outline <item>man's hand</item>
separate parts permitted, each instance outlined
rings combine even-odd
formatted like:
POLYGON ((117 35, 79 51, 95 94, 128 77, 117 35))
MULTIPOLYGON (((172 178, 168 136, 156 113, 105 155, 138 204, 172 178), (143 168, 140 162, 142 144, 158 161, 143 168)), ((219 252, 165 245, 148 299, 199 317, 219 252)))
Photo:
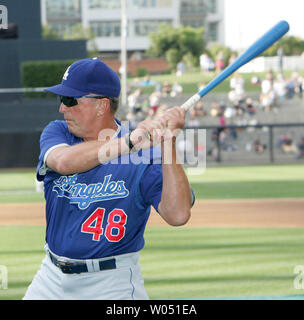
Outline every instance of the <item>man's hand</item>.
POLYGON ((184 127, 185 123, 185 117, 186 113, 185 109, 178 107, 173 107, 165 112, 158 120, 168 129, 171 131, 172 136, 174 136, 178 135, 179 131, 184 127))
POLYGON ((171 139, 179 134, 180 130, 184 127, 185 123, 185 117, 186 111, 179 107, 173 107, 165 112, 164 114, 158 117, 153 120, 145 120, 139 123, 137 127, 131 134, 130 138, 132 143, 136 149, 144 149, 149 148, 154 145, 158 145, 162 141, 171 139))

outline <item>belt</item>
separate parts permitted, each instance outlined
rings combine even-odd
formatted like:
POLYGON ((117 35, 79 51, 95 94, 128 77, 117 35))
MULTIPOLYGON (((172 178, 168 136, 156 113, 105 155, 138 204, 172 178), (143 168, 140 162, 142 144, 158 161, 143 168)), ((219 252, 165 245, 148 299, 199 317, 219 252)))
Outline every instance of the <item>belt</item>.
MULTIPOLYGON (((71 274, 89 272, 87 265, 85 262, 78 262, 66 261, 56 258, 49 250, 48 252, 49 256, 52 263, 57 267, 64 273, 67 274, 71 274)), ((96 271, 100 271, 116 269, 116 260, 114 259, 111 259, 107 260, 103 260, 98 262, 99 268, 100 269, 96 271)))

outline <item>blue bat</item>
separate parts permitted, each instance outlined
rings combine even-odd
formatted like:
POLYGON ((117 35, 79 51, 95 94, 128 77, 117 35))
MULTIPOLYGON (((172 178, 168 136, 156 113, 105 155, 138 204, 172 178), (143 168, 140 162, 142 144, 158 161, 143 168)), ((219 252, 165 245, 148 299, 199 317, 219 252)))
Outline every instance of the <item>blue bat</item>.
POLYGON ((204 96, 210 91, 234 72, 242 66, 247 63, 267 49, 289 31, 289 23, 283 20, 278 23, 266 33, 259 39, 255 42, 243 53, 230 65, 225 69, 205 87, 185 102, 181 107, 187 110, 200 100, 204 96))

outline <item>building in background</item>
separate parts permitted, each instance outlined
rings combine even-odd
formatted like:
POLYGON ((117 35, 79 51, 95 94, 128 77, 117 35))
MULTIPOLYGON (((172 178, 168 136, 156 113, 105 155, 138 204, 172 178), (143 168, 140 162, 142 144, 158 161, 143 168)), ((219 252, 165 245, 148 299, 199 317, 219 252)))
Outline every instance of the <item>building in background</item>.
POLYGON ((225 45, 225 18, 224 20, 225 12, 225 0, 204 0, 207 1, 208 7, 208 14, 206 18, 207 20, 206 24, 206 28, 207 40, 210 42, 216 42, 225 45))
MULTIPOLYGON (((177 27, 181 25, 196 27, 205 27, 206 31, 206 40, 209 42, 215 42, 224 43, 224 0, 127 0, 128 36, 127 47, 128 53, 143 52, 149 48, 149 33, 157 31, 161 23, 169 24, 177 27)), ((47 24, 61 36, 68 34, 74 25, 81 23, 84 29, 90 28, 95 36, 94 45, 100 52, 107 53, 119 53, 121 44, 120 40, 121 26, 121 13, 120 8, 121 0, 41 0, 42 4, 42 20, 43 24, 47 24)))
MULTIPOLYGON (((127 30, 127 50, 130 52, 139 51, 145 51, 149 46, 149 33, 157 31, 160 23, 170 24, 174 26, 179 26, 178 1, 168 0, 133 0, 127 2, 127 19, 128 23, 127 30)), ((120 21, 121 17, 120 4, 121 0, 87 0, 83 1, 82 18, 84 27, 90 27, 95 36, 95 43, 100 51, 116 52, 120 50, 120 34, 121 26, 120 21)))
POLYGON ((179 10, 180 18, 180 24, 187 26, 191 26, 195 28, 204 27, 206 31, 206 42, 216 42, 224 44, 224 0, 180 0, 180 6, 179 10))
POLYGON ((72 27, 78 24, 82 24, 81 0, 41 0, 41 15, 42 25, 49 25, 49 27, 56 31, 60 37, 67 35, 71 32, 72 27))

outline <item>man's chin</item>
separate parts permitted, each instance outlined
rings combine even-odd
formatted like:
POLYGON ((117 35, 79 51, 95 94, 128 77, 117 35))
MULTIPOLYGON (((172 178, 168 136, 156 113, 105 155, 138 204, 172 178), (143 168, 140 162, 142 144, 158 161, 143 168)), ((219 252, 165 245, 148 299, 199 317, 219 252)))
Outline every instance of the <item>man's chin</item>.
POLYGON ((82 138, 81 137, 81 135, 79 133, 79 129, 77 132, 77 129, 76 129, 73 121, 71 120, 65 120, 67 124, 69 132, 73 134, 74 136, 82 138))
POLYGON ((70 120, 65 120, 67 124, 68 128, 69 131, 74 134, 74 130, 72 129, 74 129, 73 122, 70 120))

